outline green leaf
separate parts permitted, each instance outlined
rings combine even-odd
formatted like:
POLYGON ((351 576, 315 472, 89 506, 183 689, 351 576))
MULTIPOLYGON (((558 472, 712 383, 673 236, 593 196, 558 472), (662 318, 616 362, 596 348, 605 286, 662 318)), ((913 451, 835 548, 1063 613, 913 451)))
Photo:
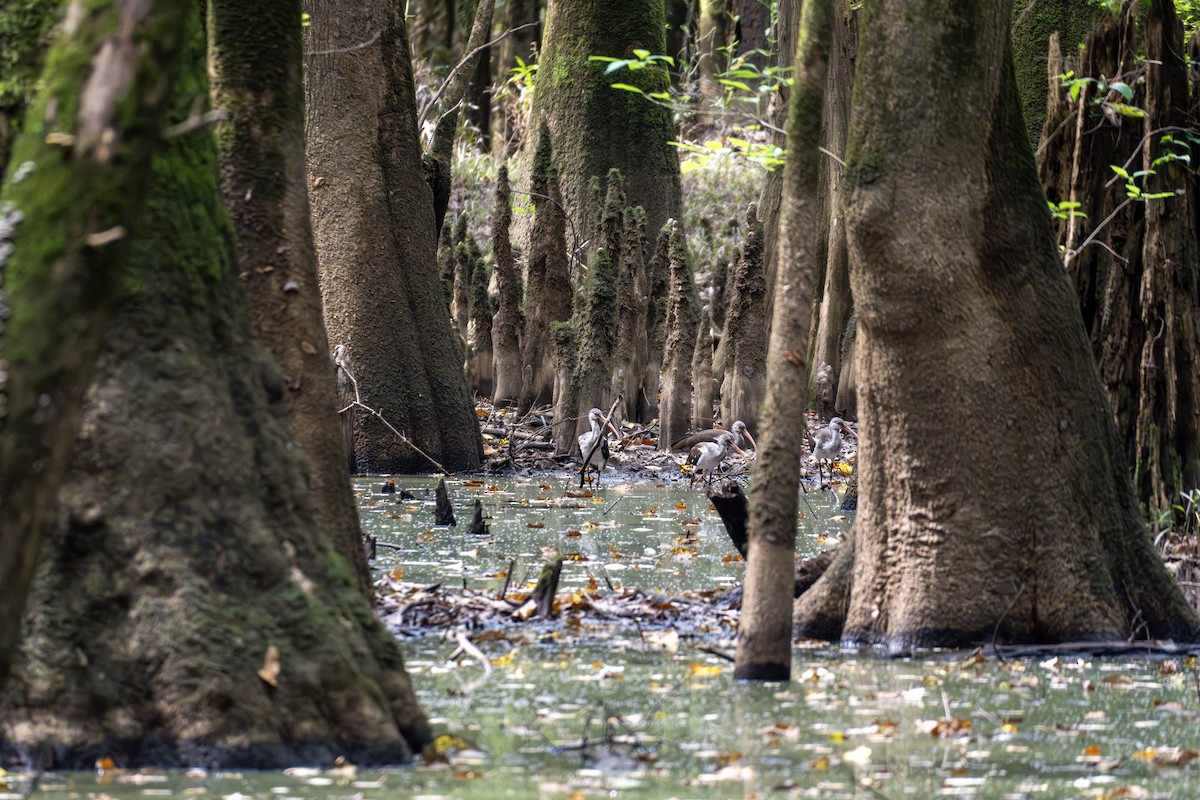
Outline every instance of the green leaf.
POLYGON ((1131 101, 1133 97, 1133 89, 1124 82, 1114 82, 1108 85, 1109 90, 1116 91, 1120 93, 1124 97, 1126 101, 1131 101))
POLYGON ((637 58, 641 60, 645 60, 651 54, 649 50, 639 49, 633 49, 632 52, 637 58))
POLYGON ((743 82, 720 78, 719 82, 724 85, 729 87, 741 89, 747 92, 752 92, 751 87, 743 82))
POLYGON ((589 56, 588 59, 589 61, 612 62, 616 62, 622 60, 614 57, 600 56, 589 56))
POLYGON ((670 92, 657 92, 651 93, 647 96, 653 99, 665 101, 670 101, 671 97, 670 92))
POLYGON ((644 95, 645 93, 643 90, 635 86, 623 83, 610 83, 611 88, 632 92, 644 95))
POLYGON ((1110 165, 1110 168, 1119 176, 1123 178, 1128 180, 1130 177, 1127 171, 1122 167, 1118 165, 1110 165))
POLYGON ((626 61, 614 61, 605 69, 605 75, 611 74, 624 68, 630 66, 630 62, 626 61))
POLYGON ((1122 103, 1114 103, 1106 104, 1114 111, 1123 116, 1134 118, 1145 118, 1147 115, 1145 111, 1135 106, 1122 103))

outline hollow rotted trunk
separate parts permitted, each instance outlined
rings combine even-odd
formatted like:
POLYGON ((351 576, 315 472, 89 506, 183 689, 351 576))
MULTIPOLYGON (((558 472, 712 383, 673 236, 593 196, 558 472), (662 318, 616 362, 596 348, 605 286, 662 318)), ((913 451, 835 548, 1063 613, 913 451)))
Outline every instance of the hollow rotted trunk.
MULTIPOLYGON (((402 761, 431 738, 429 727, 413 696, 395 639, 379 624, 346 564, 331 548, 307 509, 304 459, 290 441, 283 409, 286 379, 252 335, 233 251, 233 231, 221 205, 212 129, 202 129, 170 140, 156 157, 145 234, 133 243, 127 279, 89 396, 60 518, 49 537, 28 612, 14 680, 0 703, 0 752, 73 767, 106 755, 125 765, 263 767, 326 762, 341 754, 357 763, 402 761)), ((206 94, 202 36, 195 18, 191 37, 180 47, 186 70, 173 97, 173 123, 185 120, 197 94, 206 94)), ((300 6, 287 3, 286 13, 295 21, 300 6)))
POLYGON ((750 503, 750 525, 747 570, 734 674, 744 679, 785 680, 789 677, 792 616, 793 568, 798 508, 798 486, 803 438, 807 378, 805 359, 809 334, 813 278, 817 256, 814 240, 819 221, 818 182, 822 123, 833 9, 832 0, 809 0, 803 5, 788 119, 788 154, 785 169, 777 259, 778 269, 767 369, 768 377, 750 503))
POLYGON ((1056 250, 1016 94, 1008 36, 1009 3, 998 0, 885 0, 865 8, 847 173, 850 190, 847 221, 858 326, 860 401, 859 508, 849 541, 821 579, 796 602, 799 634, 884 644, 896 652, 924 646, 963 646, 984 641, 1047 643, 1134 637, 1196 641, 1200 623, 1166 570, 1140 520, 1122 449, 1096 373, 1077 305, 1056 250), (956 175, 953 197, 930 197, 915 176, 936 180, 942 175, 956 175), (1042 465, 1037 491, 1029 492, 1028 463, 1042 465), (1014 431, 1019 431, 1021 458, 1013 458, 1014 431), (933 117, 920 111, 929 102, 942 110, 933 117), (930 149, 929 141, 953 143, 948 149, 930 149))
POLYGON ((692 402, 691 366, 699 314, 699 302, 683 234, 678 223, 672 221, 669 242, 669 259, 670 273, 667 316, 665 321, 666 337, 662 368, 659 449, 669 450, 671 444, 686 435, 690 421, 692 402))
POLYGON ((591 230, 585 220, 600 207, 589 203, 588 186, 593 179, 602 179, 612 167, 620 170, 626 181, 625 190, 631 205, 640 205, 646 210, 648 230, 658 230, 668 217, 678 216, 681 201, 678 153, 669 143, 678 137, 669 110, 648 100, 643 94, 611 88, 612 83, 632 84, 649 94, 667 89, 667 72, 655 69, 626 70, 606 75, 606 63, 588 60, 593 56, 632 58, 637 48, 657 55, 665 50, 663 3, 634 0, 549 0, 531 118, 546 121, 553 139, 565 210, 579 230, 591 230))
POLYGON ((311 482, 308 495, 316 523, 355 571, 361 591, 370 598, 373 591, 347 466, 347 455, 339 419, 333 366, 326 337, 305 181, 301 39, 295 20, 295 2, 246 5, 228 0, 211 0, 208 35, 213 103, 229 115, 217 128, 223 197, 235 228, 238 272, 250 303, 250 316, 255 336, 271 352, 287 379, 284 401, 291 432, 304 453, 311 482))
POLYGON ((1060 210, 1059 239, 1128 460, 1132 462, 1139 501, 1156 514, 1178 503, 1178 493, 1200 483, 1200 378, 1198 370, 1197 318, 1199 314, 1196 180, 1177 157, 1194 155, 1171 131, 1195 125, 1195 87, 1189 92, 1188 67, 1182 52, 1182 28, 1170 3, 1149 3, 1148 7, 1129 3, 1119 15, 1108 14, 1089 36, 1076 64, 1062 64, 1056 47, 1051 47, 1051 72, 1073 69, 1080 75, 1145 75, 1128 79, 1132 97, 1125 106, 1095 103, 1086 86, 1076 100, 1052 80, 1040 172, 1049 199, 1055 203, 1079 203, 1075 211, 1060 210), (1144 178, 1114 179, 1112 164, 1156 172, 1144 178), (1132 105, 1145 109, 1145 119, 1127 117, 1111 110, 1132 105), (1148 54, 1144 62, 1131 60, 1139 50, 1148 54))
MULTIPOLYGON (((110 320, 131 238, 139 232, 155 153, 160 143, 164 105, 179 71, 178 53, 187 15, 169 3, 120 3, 97 10, 86 21, 63 33, 50 54, 41 94, 27 117, 28 126, 14 143, 13 166, 0 197, 0 263, 4 268, 3 304, 6 312, 0 324, 0 538, 0 686, 8 673, 46 525, 55 515, 55 495, 69 463, 83 403, 110 320), (116 53, 112 59, 91 63, 100 52, 116 53)), ((29 37, 46 29, 50 8, 29 7, 29 37)), ((4 41, 2 54, 32 56, 39 48, 29 41, 4 41)))
POLYGON ((752 203, 747 208, 747 233, 733 277, 729 303, 722 340, 725 348, 724 378, 721 390, 722 416, 728 426, 735 420, 743 420, 752 430, 757 429, 760 407, 766 391, 766 379, 768 332, 762 231, 758 218, 756 204, 752 203))
MULTIPOLYGON (((471 469, 482 462, 482 441, 442 297, 435 257, 436 231, 432 193, 424 178, 416 125, 415 90, 402 6, 380 0, 350 4, 340 0, 311 0, 307 9, 319 23, 305 28, 307 141, 309 188, 329 343, 345 347, 345 360, 359 387, 363 403, 379 411, 422 450, 449 469, 471 469)), ((425 458, 397 439, 370 414, 355 414, 353 462, 364 472, 424 471, 429 466, 425 458)))
POLYGON ((517 401, 522 381, 522 368, 520 335, 522 324, 520 305, 521 299, 521 280, 514 260, 510 237, 511 211, 511 191, 506 167, 500 166, 496 191, 496 205, 492 223, 493 239, 493 267, 498 291, 496 312, 492 324, 492 340, 495 384, 493 396, 496 403, 517 401))
POLYGON ((523 382, 519 411, 526 414, 535 404, 548 403, 559 395, 555 387, 556 361, 551 327, 556 322, 569 321, 573 312, 573 297, 566 240, 566 220, 558 188, 557 170, 552 161, 552 144, 548 128, 543 123, 540 127, 536 154, 532 170, 532 195, 536 206, 528 245, 525 305, 526 313, 522 353, 523 369, 531 367, 528 386, 523 382))

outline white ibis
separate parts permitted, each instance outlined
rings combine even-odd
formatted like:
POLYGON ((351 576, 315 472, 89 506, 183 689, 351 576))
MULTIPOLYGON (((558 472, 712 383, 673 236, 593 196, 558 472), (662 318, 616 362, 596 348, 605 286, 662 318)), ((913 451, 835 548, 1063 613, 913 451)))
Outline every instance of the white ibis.
POLYGON ((736 443, 732 432, 727 431, 721 433, 714 442, 703 442, 694 446, 688 456, 687 463, 695 466, 689 484, 689 489, 693 487, 698 473, 703 471, 705 475, 705 483, 709 482, 712 476, 720 467, 730 448, 741 455, 748 458, 748 454, 736 443))
POLYGON ((817 466, 819 479, 824 487, 821 465, 821 461, 829 461, 831 465, 831 480, 832 478, 832 465, 840 454, 842 447, 842 431, 854 435, 840 417, 833 417, 826 427, 818 430, 810 435, 812 446, 812 457, 817 466))
MULTIPOLYGON (((672 444, 671 450, 687 450, 698 444, 708 442, 715 442, 725 430, 718 428, 713 428, 688 435, 672 444)), ((752 449, 757 450, 756 442, 750 434, 746 425, 743 421, 739 420, 733 423, 729 432, 734 433, 734 443, 744 450, 748 443, 752 449)))
POLYGON ((597 476, 603 471, 610 456, 610 451, 608 441, 604 433, 605 426, 612 430, 615 436, 620 440, 620 434, 610 421, 599 408, 592 408, 588 414, 591 430, 577 437, 581 458, 587 459, 590 452, 592 457, 585 463, 582 472, 586 473, 587 469, 595 469, 597 476), (599 437, 599 444, 593 453, 593 447, 599 437))

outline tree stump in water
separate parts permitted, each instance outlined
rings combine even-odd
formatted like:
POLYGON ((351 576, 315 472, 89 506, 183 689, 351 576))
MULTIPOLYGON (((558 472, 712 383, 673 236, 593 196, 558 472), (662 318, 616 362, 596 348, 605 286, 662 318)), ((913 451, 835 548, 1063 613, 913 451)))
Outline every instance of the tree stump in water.
POLYGON ((439 479, 436 492, 435 525, 456 526, 456 521, 452 505, 449 498, 448 493, 444 479, 439 479))
POLYGON ((719 514, 726 531, 734 546, 742 556, 746 557, 748 550, 748 537, 747 524, 749 513, 747 498, 737 483, 727 481, 712 488, 707 496, 719 514))
POLYGON ((466 531, 468 534, 479 535, 490 535, 490 530, 489 525, 485 521, 483 515, 482 502, 477 498, 475 502, 473 518, 466 531))
POLYGON ((553 604, 561 574, 563 559, 560 557, 544 565, 542 569, 537 583, 531 595, 531 600, 536 603, 536 615, 545 618, 553 617, 553 604))

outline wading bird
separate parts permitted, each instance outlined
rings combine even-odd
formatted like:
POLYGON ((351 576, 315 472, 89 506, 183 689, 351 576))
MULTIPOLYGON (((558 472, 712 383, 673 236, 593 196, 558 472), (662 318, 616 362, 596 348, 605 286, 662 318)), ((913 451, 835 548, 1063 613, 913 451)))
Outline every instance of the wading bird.
MULTIPOLYGON (((673 443, 671 450, 688 450, 697 444, 716 441, 725 430, 718 428, 713 428, 691 434, 673 443)), ((751 449, 757 450, 756 442, 749 432, 746 424, 739 419, 732 424, 730 431, 734 436, 734 444, 743 449, 749 444, 751 449)))
POLYGON ((595 469, 597 479, 605 467, 610 455, 609 443, 604 433, 605 426, 612 430, 615 436, 620 440, 620 434, 610 421, 599 408, 592 408, 588 414, 591 427, 590 431, 579 436, 578 441, 581 457, 587 460, 580 475, 587 473, 587 469, 595 469), (599 445, 595 447, 598 437, 599 445))
POLYGON ((720 468, 721 464, 728 454, 730 448, 745 458, 750 456, 736 444, 733 432, 726 431, 721 433, 714 442, 704 442, 694 446, 688 456, 687 463, 695 465, 689 483, 689 490, 693 487, 698 473, 703 471, 705 475, 705 484, 709 483, 714 473, 720 468))
POLYGON ((840 417, 835 417, 830 420, 827 427, 819 429, 810 434, 812 446, 812 457, 817 466, 820 486, 824 486, 821 466, 823 461, 830 461, 831 481, 833 464, 841 453, 842 445, 842 430, 853 436, 852 432, 840 417))

